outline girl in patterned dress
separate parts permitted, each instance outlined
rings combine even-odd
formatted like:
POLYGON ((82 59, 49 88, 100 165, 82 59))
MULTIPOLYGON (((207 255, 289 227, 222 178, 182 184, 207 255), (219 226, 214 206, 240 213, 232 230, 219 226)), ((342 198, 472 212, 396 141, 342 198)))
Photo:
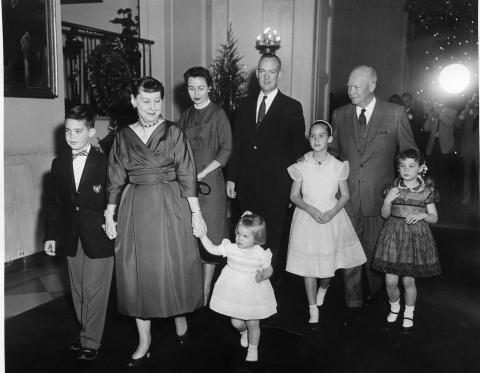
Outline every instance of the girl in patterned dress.
POLYGON ((310 318, 308 322, 309 326, 315 326, 319 320, 319 313, 318 306, 322 306, 330 281, 338 268, 350 268, 359 266, 367 261, 361 244, 344 207, 349 198, 349 191, 347 181, 349 170, 349 163, 339 161, 328 153, 328 145, 333 141, 331 125, 327 122, 322 120, 316 120, 310 127, 309 140, 312 151, 304 155, 303 160, 296 163, 289 167, 288 171, 293 180, 290 196, 291 200, 297 207, 294 213, 291 227, 286 271, 303 276, 309 305, 310 318), (340 190, 341 197, 337 200, 336 195, 340 190), (317 290, 317 278, 320 283, 317 290))
POLYGON ((385 197, 381 212, 386 221, 379 235, 372 265, 374 269, 386 273, 386 287, 390 305, 390 312, 387 317, 387 328, 391 326, 397 319, 400 309, 400 291, 398 285, 401 276, 405 291, 405 309, 403 317, 403 333, 409 333, 413 331, 413 316, 417 294, 415 282, 415 277, 431 277, 441 274, 438 254, 433 236, 428 223, 432 224, 438 222, 438 216, 435 204, 439 199, 438 193, 431 185, 427 185, 421 175, 425 173, 427 169, 424 159, 417 150, 410 149, 403 152, 398 156, 398 165, 400 177, 394 181, 393 185, 387 187, 384 192, 385 197))
POLYGON ((272 255, 270 249, 264 250, 260 245, 265 243, 266 237, 266 225, 263 218, 246 210, 240 219, 236 227, 235 244, 225 238, 219 246, 213 244, 204 232, 194 231, 195 235, 199 237, 206 250, 212 254, 227 257, 227 264, 223 269, 215 285, 210 302, 210 308, 219 313, 231 317, 232 324, 241 334, 240 344, 244 347, 248 347, 246 361, 258 361, 258 345, 260 337, 260 331, 259 320, 266 318, 276 313, 276 302, 273 289, 269 280, 273 272, 271 264, 272 255))

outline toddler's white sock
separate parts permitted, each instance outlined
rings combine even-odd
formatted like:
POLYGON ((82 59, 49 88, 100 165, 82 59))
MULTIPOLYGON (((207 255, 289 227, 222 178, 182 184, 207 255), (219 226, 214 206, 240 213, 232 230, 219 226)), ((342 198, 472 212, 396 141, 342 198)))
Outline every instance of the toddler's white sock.
POLYGON ((415 306, 407 306, 406 304, 405 308, 403 321, 403 325, 401 325, 405 328, 413 327, 413 322, 414 312, 415 306))
POLYGON ((253 344, 248 344, 248 349, 246 359, 246 361, 258 361, 258 346, 252 345, 253 344))
POLYGON ((316 304, 312 304, 314 305, 309 305, 309 308, 310 318, 308 322, 311 323, 318 323, 319 319, 319 312, 318 308, 316 304))
POLYGON ((248 346, 248 330, 246 330, 242 332, 239 333, 241 334, 240 343, 242 347, 247 348, 248 346))
POLYGON ((323 289, 325 288, 319 287, 318 289, 316 301, 317 306, 321 306, 323 305, 325 296, 328 289, 328 285, 327 288, 323 289))
POLYGON ((390 305, 390 312, 387 317, 387 321, 390 323, 392 323, 396 321, 400 310, 400 297, 397 301, 393 302, 389 301, 390 305))

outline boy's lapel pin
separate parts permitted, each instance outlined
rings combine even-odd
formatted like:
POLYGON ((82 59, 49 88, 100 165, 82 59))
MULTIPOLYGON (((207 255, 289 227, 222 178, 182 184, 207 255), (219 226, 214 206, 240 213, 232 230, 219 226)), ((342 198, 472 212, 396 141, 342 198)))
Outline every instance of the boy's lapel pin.
POLYGON ((94 192, 98 194, 102 190, 102 186, 100 185, 93 185, 93 188, 94 192))

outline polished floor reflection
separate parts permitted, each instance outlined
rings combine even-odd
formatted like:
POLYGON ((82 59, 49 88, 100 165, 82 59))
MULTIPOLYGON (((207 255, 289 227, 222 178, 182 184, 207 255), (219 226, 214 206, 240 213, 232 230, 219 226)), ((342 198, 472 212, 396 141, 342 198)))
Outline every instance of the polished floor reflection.
MULTIPOLYGON (((419 294, 415 315, 415 334, 402 335, 399 328, 387 332, 382 328, 388 309, 384 290, 363 312, 360 319, 353 326, 343 327, 344 311, 341 277, 337 276, 327 295, 325 305, 321 311, 321 322, 317 330, 307 329, 308 309, 301 278, 288 274, 284 276, 276 292, 279 305, 279 315, 263 323, 258 364, 244 365, 245 351, 239 344, 239 337, 230 325, 227 318, 206 310, 189 315, 189 339, 183 347, 177 341, 172 320, 155 320, 153 324, 152 359, 138 372, 234 372, 243 371, 278 372, 474 372, 480 365, 480 252, 477 208, 472 208, 472 214, 458 205, 456 210, 447 206, 438 209, 451 209, 450 220, 444 219, 433 229, 439 248, 443 274, 435 279, 417 280, 419 294)), ((77 331, 70 300, 65 290, 65 274, 63 260, 37 259, 33 267, 6 274, 5 307, 7 319, 5 325, 5 348, 6 372, 113 372, 132 371, 122 366, 137 344, 134 320, 120 316, 115 310, 113 295, 109 310, 103 344, 98 360, 93 362, 77 362, 67 346, 77 331)))

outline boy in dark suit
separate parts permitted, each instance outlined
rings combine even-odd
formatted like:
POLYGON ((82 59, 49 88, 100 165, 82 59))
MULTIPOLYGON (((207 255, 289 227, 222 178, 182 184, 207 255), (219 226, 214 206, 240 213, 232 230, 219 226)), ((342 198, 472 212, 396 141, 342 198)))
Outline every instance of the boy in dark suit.
POLYGON ((94 123, 95 117, 86 104, 71 108, 66 114, 65 127, 65 139, 70 149, 52 161, 51 179, 47 193, 46 233, 44 250, 49 255, 56 256, 56 245, 62 232, 65 252, 67 257, 72 297, 77 318, 81 326, 80 335, 69 348, 79 353, 77 358, 83 360, 94 360, 97 356, 103 332, 114 262, 114 250, 113 241, 107 238, 102 228, 106 203, 106 190, 107 158, 91 146, 90 141, 95 135, 94 123))

